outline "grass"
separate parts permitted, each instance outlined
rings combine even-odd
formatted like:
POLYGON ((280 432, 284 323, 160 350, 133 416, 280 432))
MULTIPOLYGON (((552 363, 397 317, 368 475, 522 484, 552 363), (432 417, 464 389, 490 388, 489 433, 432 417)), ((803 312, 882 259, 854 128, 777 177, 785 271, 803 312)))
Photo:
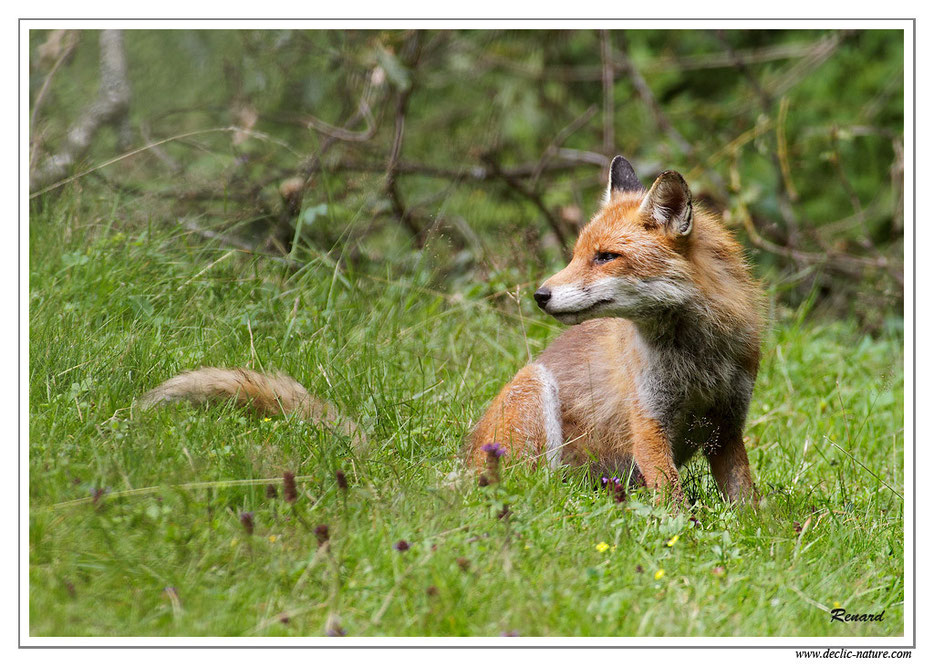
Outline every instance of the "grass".
POLYGON ((534 311, 527 286, 522 297, 458 295, 440 286, 424 258, 414 257, 405 272, 376 274, 318 257, 297 273, 270 259, 230 251, 173 226, 122 224, 119 200, 83 198, 71 192, 33 212, 30 237, 30 393, 29 397, 30 631, 32 635, 168 635, 319 636, 337 628, 351 635, 789 636, 903 635, 903 339, 897 321, 872 339, 846 321, 828 321, 775 307, 747 429, 754 476, 765 499, 759 510, 727 507, 718 499, 705 464, 697 460, 683 471, 693 513, 675 513, 638 491, 620 505, 575 471, 507 469, 499 486, 451 488, 447 481, 466 431, 498 388, 561 329, 534 311), (342 437, 289 419, 261 420, 231 406, 177 406, 139 414, 132 399, 178 371, 203 365, 244 365, 285 371, 365 425, 374 446, 367 456, 356 456, 342 437), (857 613, 885 613, 882 623, 830 623, 828 609, 838 605, 857 613), (299 475, 297 503, 286 503, 279 480, 285 470, 299 475), (318 548, 317 525, 328 526, 330 549, 318 548), (334 474, 344 471, 350 488, 339 490, 334 474), (240 519, 245 511, 254 516, 251 536, 240 519))

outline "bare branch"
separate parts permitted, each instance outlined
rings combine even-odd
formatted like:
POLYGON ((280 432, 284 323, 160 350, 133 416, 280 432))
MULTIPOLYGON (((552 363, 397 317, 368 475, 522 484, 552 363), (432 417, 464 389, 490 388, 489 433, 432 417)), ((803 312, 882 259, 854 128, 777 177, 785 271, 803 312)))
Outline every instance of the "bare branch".
POLYGON ((371 87, 368 81, 360 98, 357 110, 345 127, 337 127, 310 115, 304 117, 304 123, 310 128, 320 133, 337 140, 347 142, 367 142, 375 135, 377 128, 369 106, 371 87), (346 128, 362 120, 366 120, 366 129, 362 131, 351 131, 346 128))
MULTIPOLYGON (((404 136, 405 122, 409 99, 415 85, 414 76, 409 86, 398 91, 396 100, 395 113, 395 127, 392 145, 386 168, 385 188, 390 200, 393 212, 400 222, 406 227, 416 240, 417 245, 421 245, 424 240, 422 231, 405 205, 398 187, 397 176, 397 167, 401 154, 404 136)), ((409 56, 408 66, 414 68, 418 63, 420 33, 414 30, 407 45, 409 56)))
POLYGON ((791 176, 791 170, 788 155, 787 137, 785 131, 785 124, 789 103, 788 98, 786 97, 781 100, 778 119, 776 127, 776 135, 778 156, 781 174, 784 182, 785 189, 789 197, 792 202, 797 202, 799 197, 791 176))
MULTIPOLYGON (((559 153, 561 145, 573 134, 580 129, 585 126, 596 113, 597 109, 595 106, 591 106, 558 133, 546 148, 538 162, 532 175, 533 180, 532 185, 535 186, 550 160, 559 153)), ((605 155, 613 154, 613 147, 611 146, 609 150, 605 151, 605 155)))
POLYGON ((222 246, 252 255, 260 256, 293 269, 300 268, 301 264, 287 257, 279 257, 257 251, 248 244, 240 239, 233 236, 200 227, 193 219, 187 219, 182 221, 183 226, 189 231, 207 239, 219 242, 222 246))
MULTIPOLYGON (((172 174, 179 174, 182 170, 181 165, 175 160, 160 146, 154 146, 152 149, 153 154, 167 167, 172 174)), ((140 133, 141 137, 146 144, 154 144, 150 131, 150 127, 148 122, 144 120, 140 122, 140 133)))
MULTIPOLYGON (((598 153, 556 147, 552 153, 555 159, 547 159, 547 155, 542 158, 546 162, 526 163, 510 167, 503 167, 499 174, 485 165, 465 165, 455 168, 399 160, 394 168, 397 176, 414 175, 458 182, 462 181, 485 182, 500 180, 501 174, 518 179, 536 178, 542 174, 554 172, 566 173, 570 170, 589 168, 593 165, 606 169, 609 164, 609 159, 598 153)), ((332 163, 324 164, 320 161, 307 168, 308 178, 317 173, 326 171, 332 173, 385 173, 387 166, 383 163, 367 163, 350 160, 342 160, 332 163)), ((287 178, 290 171, 274 173, 258 183, 260 187, 264 187, 270 183, 287 178)), ((169 190, 177 196, 184 199, 186 190, 169 190)), ((216 189, 217 196, 223 196, 225 189, 216 189)))
POLYGON ((34 191, 65 177, 74 164, 87 153, 98 130, 104 125, 111 124, 119 128, 125 120, 130 101, 130 88, 127 76, 127 65, 122 30, 102 30, 100 36, 100 87, 98 97, 69 129, 65 142, 58 153, 50 156, 35 170, 30 179, 30 189, 34 191))
POLYGON ((615 153, 614 122, 614 73, 610 39, 608 30, 601 30, 600 35, 602 70, 603 102, 603 153, 608 156, 615 153))
POLYGON ((759 100, 762 107, 766 110, 770 108, 773 102, 772 98, 762 87, 746 65, 746 63, 733 48, 729 42, 723 29, 719 29, 714 32, 718 39, 725 48, 730 61, 734 68, 738 70, 749 83, 759 100))
POLYGON ((893 207, 893 228, 897 231, 902 232, 904 224, 904 150, 902 138, 898 136, 893 136, 891 140, 895 157, 890 170, 893 190, 896 192, 895 201, 893 207))
MULTIPOLYGON (((479 51, 469 43, 461 41, 456 44, 469 51, 481 63, 488 66, 506 70, 529 78, 567 83, 572 82, 601 81, 603 76, 602 66, 563 66, 543 68, 535 68, 486 51, 479 51)), ((732 65, 734 55, 726 52, 714 52, 684 56, 678 55, 661 57, 643 66, 643 74, 653 74, 727 68, 732 65)), ((816 48, 828 40, 826 36, 812 42, 797 44, 781 44, 737 51, 733 52, 748 63, 763 63, 804 58, 810 56, 816 48)), ((614 74, 625 72, 624 67, 618 62, 612 62, 614 74)))
MULTIPOLYGON (((787 145, 784 128, 788 105, 784 97, 779 112, 779 120, 776 127, 777 151, 770 155, 775 170, 779 188, 778 195, 778 207, 783 219, 787 236, 787 246, 794 247, 798 245, 799 235, 799 226, 797 217, 791 203, 796 200, 796 194, 791 184, 790 171, 787 161, 787 145)), ((748 82, 755 94, 763 113, 767 116, 771 114, 774 99, 764 89, 743 61, 732 48, 723 30, 718 30, 714 33, 730 54, 734 66, 748 82)), ((814 58, 813 54, 808 58, 814 58)))
POLYGON ((643 103, 650 109, 660 129, 666 132, 684 154, 689 155, 693 154, 693 147, 668 120, 647 83, 632 62, 628 53, 628 46, 625 35, 621 35, 621 50, 619 56, 620 64, 643 103))
POLYGON ((547 207, 539 194, 522 183, 516 178, 505 172, 490 154, 483 157, 497 176, 498 176, 514 191, 534 204, 543 215, 557 238, 563 250, 567 250, 568 242, 568 237, 560 220, 555 217, 547 207))
MULTIPOLYGON (((904 281, 902 267, 894 264, 885 256, 865 257, 830 250, 822 252, 811 252, 800 250, 792 246, 780 245, 761 235, 750 212, 742 199, 738 198, 738 210, 740 221, 743 225, 752 244, 760 249, 803 265, 817 265, 846 277, 857 278, 861 276, 861 269, 870 268, 885 270, 902 286, 904 281)), ((739 170, 734 162, 731 168, 731 189, 738 194, 743 186, 740 181, 739 170)))
POLYGON ((151 150, 157 147, 171 142, 180 141, 193 136, 213 133, 242 131, 242 128, 232 127, 224 127, 192 131, 150 143, 140 148, 129 151, 90 168, 84 170, 30 193, 29 198, 32 199, 77 180, 106 167, 110 166, 135 155, 151 150))
POLYGON ((78 42, 77 35, 74 31, 64 31, 59 40, 59 45, 61 49, 61 53, 55 61, 45 79, 33 103, 33 108, 30 117, 30 135, 34 133, 39 110, 40 109, 49 89, 51 83, 56 73, 65 60, 69 58, 78 42))

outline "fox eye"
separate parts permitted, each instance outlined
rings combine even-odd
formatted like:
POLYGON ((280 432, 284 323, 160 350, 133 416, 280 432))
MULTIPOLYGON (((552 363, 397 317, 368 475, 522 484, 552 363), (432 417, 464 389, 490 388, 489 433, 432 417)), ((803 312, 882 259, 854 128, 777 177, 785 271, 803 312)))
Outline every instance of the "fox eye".
POLYGON ((594 257, 593 262, 598 265, 607 263, 611 261, 620 257, 621 255, 617 253, 609 252, 597 252, 594 257))

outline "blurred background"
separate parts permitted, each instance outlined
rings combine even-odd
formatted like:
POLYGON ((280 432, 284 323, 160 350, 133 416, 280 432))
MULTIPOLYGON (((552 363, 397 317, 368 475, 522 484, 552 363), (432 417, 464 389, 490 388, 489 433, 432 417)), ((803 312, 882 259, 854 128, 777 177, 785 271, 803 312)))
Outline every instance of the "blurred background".
POLYGON ((721 213, 774 294, 773 307, 853 320, 868 334, 901 324, 903 288, 903 34, 899 31, 540 30, 246 31, 35 31, 30 32, 30 179, 35 207, 69 189, 83 191, 90 212, 95 198, 118 199, 124 225, 180 225, 190 236, 278 258, 295 269, 323 257, 388 277, 425 273, 431 287, 456 297, 510 299, 509 290, 532 288, 567 259, 579 228, 598 207, 609 161, 617 152, 629 158, 646 184, 665 168, 683 172, 696 197, 721 213))

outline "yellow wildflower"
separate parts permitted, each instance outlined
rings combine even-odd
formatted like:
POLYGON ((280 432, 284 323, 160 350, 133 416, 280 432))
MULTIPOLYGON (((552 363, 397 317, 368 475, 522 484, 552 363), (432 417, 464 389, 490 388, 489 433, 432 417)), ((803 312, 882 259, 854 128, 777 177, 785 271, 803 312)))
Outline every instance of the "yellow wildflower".
POLYGON ((276 535, 270 535, 268 538, 269 542, 272 543, 276 542, 278 536, 276 535))
POLYGON ((669 547, 673 547, 677 542, 679 538, 679 535, 674 535, 673 537, 668 540, 667 545, 669 547))
POLYGON ((609 549, 609 545, 605 542, 601 542, 596 545, 596 549, 599 553, 603 553, 609 549))
POLYGON ((654 576, 655 580, 660 580, 665 574, 665 570, 663 569, 659 569, 655 574, 654 576))

